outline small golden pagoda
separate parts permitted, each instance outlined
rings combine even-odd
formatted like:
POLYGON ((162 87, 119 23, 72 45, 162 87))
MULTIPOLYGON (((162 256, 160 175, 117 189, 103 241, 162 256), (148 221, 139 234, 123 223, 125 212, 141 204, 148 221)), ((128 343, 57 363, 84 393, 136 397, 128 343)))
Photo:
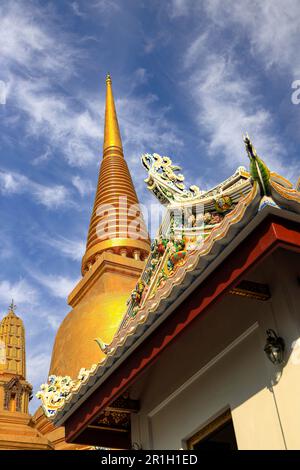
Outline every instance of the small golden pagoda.
POLYGON ((25 449, 48 450, 52 449, 51 443, 35 428, 35 424, 31 416, 28 411, 28 405, 31 397, 32 387, 26 380, 25 332, 22 320, 15 313, 15 306, 13 302, 10 306, 7 314, 0 323, 0 449, 25 449))
POLYGON ((106 103, 103 154, 93 210, 88 233, 86 249, 82 262, 82 278, 69 296, 68 302, 72 309, 64 319, 57 333, 52 355, 50 374, 58 376, 69 376, 75 379, 81 368, 90 368, 94 363, 98 363, 105 355, 101 347, 112 340, 126 310, 126 302, 144 267, 144 261, 150 250, 150 242, 140 208, 137 196, 124 155, 112 89, 112 82, 109 74, 106 79, 106 103))

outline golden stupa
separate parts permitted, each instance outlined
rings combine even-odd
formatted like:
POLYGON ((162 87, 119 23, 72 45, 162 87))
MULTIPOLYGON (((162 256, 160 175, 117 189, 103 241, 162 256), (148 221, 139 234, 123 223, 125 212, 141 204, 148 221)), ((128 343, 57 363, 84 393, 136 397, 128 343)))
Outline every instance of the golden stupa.
POLYGON ((32 386, 26 379, 25 333, 23 322, 15 313, 15 306, 13 302, 10 306, 7 314, 0 322, 0 450, 23 450, 27 449, 38 450, 49 450, 53 449, 52 443, 36 428, 34 419, 29 413, 28 406, 32 391, 32 386))
POLYGON ((112 89, 111 79, 108 74, 106 81, 106 104, 103 153, 95 199, 87 240, 86 250, 82 262, 82 278, 69 296, 68 302, 72 309, 64 319, 56 335, 50 368, 50 374, 63 376, 68 375, 75 378, 82 367, 89 368, 100 361, 104 354, 94 339, 98 338, 105 343, 109 343, 116 331, 126 309, 126 302, 144 266, 144 260, 150 251, 150 241, 139 206, 137 195, 124 156, 112 89), (132 227, 136 228, 136 232, 131 236, 132 227))

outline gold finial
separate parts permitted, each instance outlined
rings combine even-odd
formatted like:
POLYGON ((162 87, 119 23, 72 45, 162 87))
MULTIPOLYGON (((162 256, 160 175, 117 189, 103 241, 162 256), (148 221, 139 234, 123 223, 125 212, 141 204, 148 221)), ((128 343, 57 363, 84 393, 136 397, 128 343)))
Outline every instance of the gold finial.
POLYGON ((104 135, 103 156, 105 157, 109 154, 113 153, 118 155, 123 156, 123 151, 121 137, 118 122, 115 106, 112 88, 112 83, 110 75, 108 73, 106 80, 106 101, 104 135))
POLYGON ((12 301, 9 307, 9 310, 13 312, 15 312, 15 309, 18 307, 14 304, 14 300, 12 298, 12 301))

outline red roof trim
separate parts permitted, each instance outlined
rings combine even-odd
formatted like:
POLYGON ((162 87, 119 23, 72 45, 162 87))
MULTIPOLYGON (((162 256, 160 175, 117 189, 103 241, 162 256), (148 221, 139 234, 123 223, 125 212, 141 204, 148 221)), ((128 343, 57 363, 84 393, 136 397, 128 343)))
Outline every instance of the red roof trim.
POLYGON ((169 317, 119 366, 99 388, 94 391, 66 421, 65 426, 67 442, 76 442, 76 438, 97 415, 132 384, 144 370, 156 361, 161 353, 171 342, 175 340, 182 331, 189 326, 194 319, 221 298, 229 290, 237 284, 242 276, 276 249, 280 247, 300 252, 300 233, 299 224, 274 216, 269 216, 234 250, 222 264, 215 269, 201 285, 197 287, 191 296, 185 302, 175 309, 169 317))

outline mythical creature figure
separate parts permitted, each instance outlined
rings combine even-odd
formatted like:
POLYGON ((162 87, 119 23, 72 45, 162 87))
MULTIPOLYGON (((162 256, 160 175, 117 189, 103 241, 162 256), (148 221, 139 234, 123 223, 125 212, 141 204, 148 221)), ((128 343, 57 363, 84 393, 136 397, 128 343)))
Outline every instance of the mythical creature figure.
POLYGON ((132 299, 134 303, 139 305, 141 301, 143 292, 145 287, 145 283, 143 280, 139 279, 139 280, 137 283, 136 288, 132 291, 131 295, 131 299, 132 299))
POLYGON ((179 201, 192 199, 200 195, 201 193, 200 189, 194 185, 187 189, 185 188, 184 181, 184 176, 178 172, 182 169, 178 166, 173 164, 171 159, 166 156, 161 156, 156 153, 152 154, 146 154, 142 155, 142 163, 148 172, 148 177, 145 181, 148 187, 159 200, 162 204, 167 204, 172 201, 179 201))
POLYGON ((262 159, 258 156, 254 147, 247 133, 243 138, 248 156, 250 160, 250 173, 253 180, 258 182, 261 189, 263 195, 267 196, 270 195, 270 172, 267 166, 262 159))
POLYGON ((78 390, 82 383, 84 383, 93 372, 95 372, 97 365, 93 364, 90 369, 81 368, 79 372, 78 376, 76 380, 71 379, 71 377, 67 376, 60 376, 50 375, 48 379, 48 383, 43 384, 40 386, 40 390, 35 394, 37 398, 41 399, 42 405, 43 408, 47 417, 53 417, 59 409, 63 406, 65 402, 68 398, 73 392, 78 390))
POLYGON ((183 259, 186 255, 185 245, 185 241, 183 237, 182 239, 178 239, 173 242, 170 242, 171 245, 170 250, 171 253, 167 263, 167 266, 169 271, 173 271, 176 264, 183 259))
POLYGON ((216 198, 215 199, 215 208, 218 212, 222 213, 226 212, 232 208, 232 201, 229 195, 223 195, 216 198))

